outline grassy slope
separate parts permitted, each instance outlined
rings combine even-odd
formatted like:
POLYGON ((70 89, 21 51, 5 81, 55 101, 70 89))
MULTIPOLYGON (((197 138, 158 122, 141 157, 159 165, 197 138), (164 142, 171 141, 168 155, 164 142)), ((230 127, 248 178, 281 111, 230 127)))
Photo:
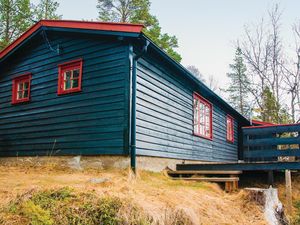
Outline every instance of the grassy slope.
MULTIPOLYGON (((243 192, 231 194, 224 193, 216 184, 178 181, 173 181, 165 177, 163 174, 140 171, 137 178, 133 178, 132 174, 127 170, 93 170, 77 171, 55 167, 50 165, 45 167, 35 166, 31 167, 25 166, 0 166, 0 207, 4 207, 2 211, 6 210, 10 202, 14 202, 19 196, 25 193, 43 193, 50 189, 57 190, 64 187, 70 187, 77 196, 82 196, 82 194, 92 193, 99 198, 116 197, 127 204, 136 206, 144 214, 163 224, 174 224, 166 217, 173 217, 175 212, 183 212, 185 216, 194 224, 203 224, 207 225, 214 224, 222 225, 249 224, 254 224, 256 225, 265 224, 261 210, 254 204, 247 201, 243 192), (93 178, 107 178, 106 182, 95 184, 89 180, 93 178)), ((7 216, 11 219, 16 219, 17 215, 9 215, 5 212, 2 217, 7 216)), ((28 224, 28 220, 24 220, 23 224, 28 224)), ((21 220, 17 223, 22 225, 21 220)))

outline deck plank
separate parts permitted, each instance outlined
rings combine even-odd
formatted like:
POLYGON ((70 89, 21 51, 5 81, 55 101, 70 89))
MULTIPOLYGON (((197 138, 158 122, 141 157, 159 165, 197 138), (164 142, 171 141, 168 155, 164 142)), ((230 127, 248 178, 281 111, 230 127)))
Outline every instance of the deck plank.
POLYGON ((182 170, 178 171, 168 171, 168 174, 171 175, 183 175, 188 174, 186 175, 193 174, 212 175, 237 175, 242 174, 242 171, 233 171, 215 170, 182 170))
POLYGON ((191 177, 183 178, 179 178, 175 177, 177 178, 171 178, 174 180, 180 180, 197 181, 202 181, 206 182, 204 181, 211 182, 230 182, 239 181, 239 178, 237 177, 191 177))
POLYGON ((293 170, 300 170, 300 161, 295 161, 297 162, 255 162, 233 163, 219 163, 197 164, 177 164, 176 166, 176 170, 179 171, 198 171, 196 170, 202 171, 207 170, 214 171, 218 171, 222 170, 227 171, 260 171, 281 170, 287 170, 285 169, 293 170))

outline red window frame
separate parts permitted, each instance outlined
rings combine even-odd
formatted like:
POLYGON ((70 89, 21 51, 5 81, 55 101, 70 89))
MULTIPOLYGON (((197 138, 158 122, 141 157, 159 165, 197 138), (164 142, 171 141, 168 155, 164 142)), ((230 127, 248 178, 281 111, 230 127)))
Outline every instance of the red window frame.
POLYGON ((234 141, 234 121, 233 117, 232 117, 229 115, 227 115, 226 118, 226 140, 231 143, 235 142, 234 141))
POLYGON ((25 102, 29 102, 30 101, 31 83, 31 73, 27 73, 22 75, 21 75, 13 79, 12 86, 12 104, 16 104, 25 102), (28 83, 28 85, 27 89, 24 89, 24 86, 22 85, 23 86, 21 90, 18 89, 20 83, 28 83), (18 92, 22 92, 22 95, 26 95, 24 94, 26 91, 28 92, 26 97, 24 97, 18 98, 18 92))
POLYGON ((59 69, 58 78, 58 89, 57 94, 59 95, 71 93, 75 92, 79 92, 83 89, 81 89, 82 81, 82 72, 83 60, 81 59, 76 59, 78 60, 74 60, 60 64, 58 65, 59 69), (78 87, 73 87, 66 89, 65 90, 65 85, 66 79, 65 81, 64 75, 66 71, 73 71, 78 69, 79 70, 79 74, 78 78, 74 78, 73 76, 73 72, 71 72, 71 76, 70 81, 72 81, 76 79, 78 79, 78 87))
POLYGON ((194 135, 211 140, 212 140, 213 136, 212 118, 213 106, 210 102, 198 94, 194 92, 193 99, 194 119, 193 127, 193 131, 194 135), (195 104, 198 102, 200 104, 195 104), (202 109, 201 107, 202 104, 202 109))

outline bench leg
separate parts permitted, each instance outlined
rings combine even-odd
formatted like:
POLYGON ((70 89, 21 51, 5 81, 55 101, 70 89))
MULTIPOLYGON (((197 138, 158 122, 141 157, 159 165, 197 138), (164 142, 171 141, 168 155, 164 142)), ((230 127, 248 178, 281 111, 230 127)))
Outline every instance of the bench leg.
POLYGON ((233 191, 237 191, 238 189, 238 181, 234 181, 233 184, 233 191))
POLYGON ((237 191, 238 189, 238 181, 229 181, 225 182, 225 191, 231 193, 229 192, 237 191))
POLYGON ((232 192, 232 182, 225 182, 225 191, 228 192, 232 192))

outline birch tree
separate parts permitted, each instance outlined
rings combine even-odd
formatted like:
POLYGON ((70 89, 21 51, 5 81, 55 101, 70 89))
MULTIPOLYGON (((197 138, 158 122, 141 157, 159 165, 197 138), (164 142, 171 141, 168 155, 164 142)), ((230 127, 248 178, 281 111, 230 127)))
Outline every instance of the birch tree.
POLYGON ((186 69, 190 71, 194 76, 204 83, 205 83, 205 80, 203 75, 197 67, 193 65, 189 65, 185 67, 187 68, 186 69))
MULTIPOLYGON (((282 71, 283 53, 282 40, 280 35, 281 27, 281 16, 282 14, 277 3, 268 13, 268 20, 263 19, 257 24, 251 27, 249 26, 245 26, 245 38, 240 42, 241 51, 248 69, 248 73, 250 80, 249 88, 248 89, 254 99, 259 112, 266 110, 266 105, 263 101, 266 90, 270 90, 277 104, 281 106, 282 97, 284 93, 284 88, 282 85, 284 78, 282 71)), ((281 118, 279 114, 281 110, 278 106, 274 108, 278 111, 273 113, 275 119, 276 118, 274 122, 280 123, 279 118, 281 118)))

